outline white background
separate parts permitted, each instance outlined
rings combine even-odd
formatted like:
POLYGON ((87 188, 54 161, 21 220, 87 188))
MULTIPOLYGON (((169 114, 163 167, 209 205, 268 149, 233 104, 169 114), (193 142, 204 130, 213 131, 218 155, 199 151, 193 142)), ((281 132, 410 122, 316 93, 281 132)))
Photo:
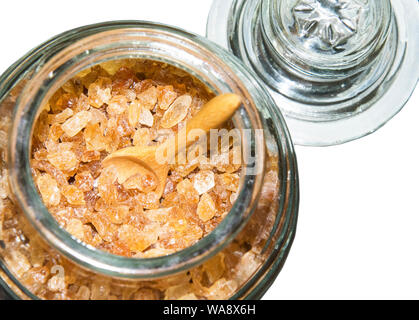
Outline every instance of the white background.
MULTIPOLYGON (((406 106, 391 122, 374 134, 360 140, 336 147, 322 148, 297 147, 301 185, 301 201, 297 236, 286 264, 273 286, 266 295, 265 299, 419 299, 419 154, 418 149, 419 125, 419 89, 406 106)), ((204 35, 211 0, 138 0, 134 1, 118 0, 26 1, 3 1, 0 16, 1 43, 0 58, 0 73, 33 47, 57 34, 82 25, 111 20, 127 19, 148 20, 174 25, 204 35)))

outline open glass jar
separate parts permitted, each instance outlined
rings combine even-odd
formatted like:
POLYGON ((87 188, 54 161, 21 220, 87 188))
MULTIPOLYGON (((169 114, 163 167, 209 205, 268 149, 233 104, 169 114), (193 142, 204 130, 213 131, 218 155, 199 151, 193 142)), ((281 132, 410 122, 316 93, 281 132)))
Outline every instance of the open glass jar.
POLYGON ((0 188, 0 282, 13 298, 22 299, 259 299, 275 279, 284 264, 295 233, 299 196, 297 167, 294 151, 285 122, 270 96, 260 83, 238 59, 208 40, 172 27, 144 22, 112 22, 80 28, 62 34, 33 50, 7 70, 0 80, 1 183, 0 188), (244 165, 237 200, 230 211, 216 229, 200 241, 186 249, 164 257, 144 259, 121 257, 101 251, 76 240, 60 226, 48 211, 37 192, 31 173, 30 162, 31 139, 35 122, 46 100, 67 81, 86 68, 108 61, 129 58, 153 60, 175 66, 197 78, 216 94, 233 91, 243 97, 243 106, 233 119, 235 127, 263 133, 242 137, 244 165))

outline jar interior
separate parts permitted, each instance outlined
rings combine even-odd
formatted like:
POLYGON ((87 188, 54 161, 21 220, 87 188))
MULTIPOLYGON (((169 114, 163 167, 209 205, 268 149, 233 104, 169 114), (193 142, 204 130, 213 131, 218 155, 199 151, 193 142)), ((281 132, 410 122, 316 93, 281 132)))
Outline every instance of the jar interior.
POLYGON ((177 68, 150 60, 126 59, 108 61, 83 71, 68 81, 49 98, 48 104, 42 107, 32 130, 31 157, 31 167, 35 183, 49 211, 59 224, 75 238, 102 250, 118 255, 136 258, 150 258, 169 255, 190 246, 214 230, 231 210, 235 198, 242 188, 244 179, 241 174, 242 162, 242 145, 249 144, 243 134, 243 139, 233 123, 228 123, 223 127, 204 136, 189 148, 181 151, 171 164, 161 199, 155 194, 158 182, 150 171, 128 177, 110 168, 103 167, 103 160, 113 152, 135 146, 139 147, 158 146, 171 138, 185 127, 185 123, 207 102, 214 97, 213 93, 199 81, 177 68))

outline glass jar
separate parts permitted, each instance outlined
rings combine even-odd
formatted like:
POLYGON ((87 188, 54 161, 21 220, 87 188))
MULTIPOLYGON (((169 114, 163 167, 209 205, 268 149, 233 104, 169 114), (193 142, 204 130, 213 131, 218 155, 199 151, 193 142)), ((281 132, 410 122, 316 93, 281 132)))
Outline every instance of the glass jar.
POLYGON ((33 50, 9 68, 0 79, 0 139, 1 143, 0 218, 0 282, 14 299, 152 299, 169 298, 260 299, 280 272, 291 246, 295 234, 299 197, 297 165, 292 143, 285 122, 271 97, 252 73, 235 57, 206 39, 169 26, 136 21, 103 23, 80 28, 63 33, 33 50), (244 165, 240 191, 232 210, 214 231, 194 245, 177 253, 164 257, 148 259, 125 258, 107 253, 81 243, 60 227, 46 208, 39 196, 32 178, 29 159, 31 138, 35 121, 44 102, 67 81, 86 68, 107 61, 128 58, 148 59, 170 64, 182 69, 206 84, 214 93, 235 92, 243 97, 243 106, 233 119, 235 126, 240 129, 250 129, 254 134, 242 138, 244 165), (202 277, 218 267, 223 266, 223 273, 209 288, 201 284, 202 277))

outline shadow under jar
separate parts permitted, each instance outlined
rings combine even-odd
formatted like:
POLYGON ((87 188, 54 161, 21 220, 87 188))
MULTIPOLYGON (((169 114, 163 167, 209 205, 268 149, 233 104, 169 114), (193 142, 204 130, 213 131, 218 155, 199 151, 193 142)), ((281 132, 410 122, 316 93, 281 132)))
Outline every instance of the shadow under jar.
POLYGON ((144 22, 131 21, 105 23, 80 28, 64 33, 36 48, 9 68, 0 79, 0 149, 1 153, 0 206, 0 283, 14 299, 257 299, 266 292, 283 266, 295 234, 299 196, 297 167, 293 147, 284 121, 274 102, 258 80, 232 55, 205 39, 172 27, 144 22), (143 259, 118 256, 97 249, 80 242, 64 230, 48 211, 38 193, 32 176, 30 164, 32 132, 43 105, 62 85, 85 69, 104 62, 120 59, 147 59, 169 64, 183 70, 203 83, 215 94, 234 92, 243 97, 243 105, 233 118, 234 126, 240 130, 249 129, 263 134, 242 135, 243 161, 239 193, 232 208, 215 230, 193 245, 179 252, 163 257, 143 259))

